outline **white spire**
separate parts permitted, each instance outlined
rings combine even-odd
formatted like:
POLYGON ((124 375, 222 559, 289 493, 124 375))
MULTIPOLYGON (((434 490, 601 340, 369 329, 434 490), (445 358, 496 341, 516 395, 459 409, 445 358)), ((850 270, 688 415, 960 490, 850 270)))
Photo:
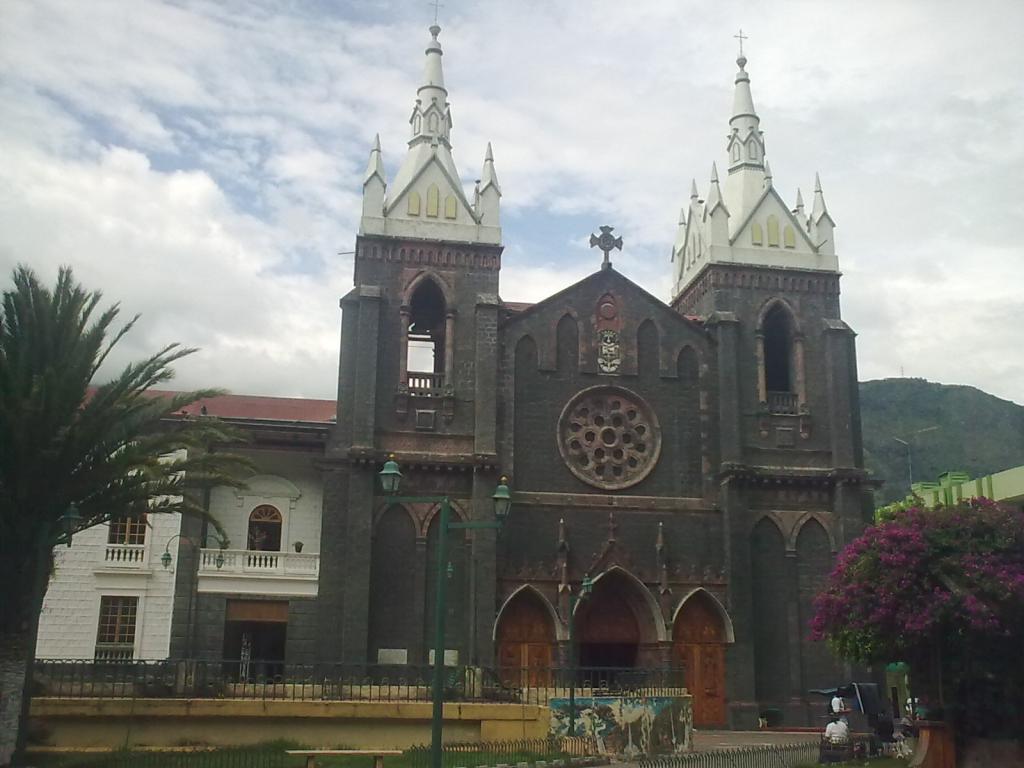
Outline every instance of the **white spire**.
POLYGON ((380 155, 379 143, 375 143, 365 177, 364 196, 364 214, 359 228, 362 234, 500 244, 501 236, 498 205, 501 192, 493 165, 493 157, 489 146, 481 179, 472 201, 468 200, 452 154, 451 140, 452 116, 442 68, 443 51, 438 38, 441 28, 436 23, 430 27, 431 37, 425 49, 424 73, 409 120, 411 133, 407 152, 383 199, 384 173, 380 155), (382 205, 377 205, 377 194, 382 198, 382 205), (373 180, 380 177, 380 186, 373 180))
POLYGON ((501 195, 501 191, 494 166, 494 161, 492 147, 490 142, 488 142, 486 150, 484 163, 480 181, 482 185, 480 188, 481 193, 485 191, 490 187, 496 189, 499 196, 501 195))
POLYGON ((699 195, 697 187, 695 177, 691 183, 691 191, 690 196, 691 200, 695 200, 699 198, 699 195))
POLYGON ((819 223, 822 217, 827 217, 830 221, 832 220, 825 203, 820 181, 820 177, 817 171, 815 177, 814 197, 811 218, 815 224, 819 223))
POLYGON ((798 188, 796 196, 796 205, 792 212, 800 225, 806 229, 807 225, 807 217, 805 211, 804 203, 801 190, 798 188))
POLYGON ((770 166, 767 160, 764 163, 764 183, 765 187, 772 187, 772 176, 770 166))
POLYGON ((732 115, 729 121, 730 131, 727 141, 728 165, 728 176, 725 182, 724 197, 732 217, 731 226, 740 226, 759 201, 766 187, 771 186, 770 175, 766 177, 763 134, 760 129, 760 122, 754 106, 750 85, 750 79, 746 69, 747 59, 742 53, 736 61, 739 68, 735 78, 734 98, 732 115))
POLYGON ((382 182, 386 185, 386 178, 383 164, 379 134, 375 135, 374 145, 371 150, 368 163, 363 182, 364 186, 375 176, 378 176, 382 182))

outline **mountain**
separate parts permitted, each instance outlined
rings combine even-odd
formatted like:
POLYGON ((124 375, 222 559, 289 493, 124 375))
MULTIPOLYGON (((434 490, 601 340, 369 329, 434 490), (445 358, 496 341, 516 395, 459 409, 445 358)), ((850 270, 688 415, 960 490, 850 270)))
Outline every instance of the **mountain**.
POLYGON ((973 478, 1024 464, 1024 406, 993 396, 973 387, 941 384, 915 378, 891 378, 860 383, 860 392, 865 464, 883 484, 876 493, 876 505, 884 504, 905 496, 908 491, 908 448, 893 438, 899 438, 910 443, 914 482, 935 481, 943 471, 963 470, 973 478))

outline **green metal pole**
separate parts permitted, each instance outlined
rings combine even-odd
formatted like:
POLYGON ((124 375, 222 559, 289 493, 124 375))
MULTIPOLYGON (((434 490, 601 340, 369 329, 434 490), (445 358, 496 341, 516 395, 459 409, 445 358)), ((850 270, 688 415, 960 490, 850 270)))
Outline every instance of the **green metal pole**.
POLYGON ((440 520, 436 550, 437 566, 437 575, 435 605, 435 638, 434 649, 432 726, 431 763, 432 768, 442 768, 443 690, 444 672, 446 602, 446 543, 450 512, 450 501, 446 497, 441 501, 440 520))
POLYGON ((568 735, 572 737, 576 735, 575 730, 576 712, 575 697, 576 659, 576 655, 573 626, 574 624, 574 611, 577 600, 576 596, 570 592, 569 601, 568 634, 569 650, 569 664, 570 684, 569 693, 569 716, 568 735))

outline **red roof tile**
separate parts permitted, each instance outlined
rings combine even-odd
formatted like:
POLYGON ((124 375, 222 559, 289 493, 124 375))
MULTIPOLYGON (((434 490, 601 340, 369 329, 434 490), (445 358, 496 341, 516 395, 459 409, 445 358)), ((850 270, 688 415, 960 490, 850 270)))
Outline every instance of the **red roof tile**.
MULTIPOLYGON (((225 395, 217 397, 200 400, 188 407, 184 412, 193 415, 204 413, 208 415, 228 419, 243 419, 272 420, 294 422, 333 422, 336 417, 336 402, 332 400, 289 398, 241 395, 225 395)), ((152 394, 157 396, 179 394, 171 391, 151 390, 152 394)))

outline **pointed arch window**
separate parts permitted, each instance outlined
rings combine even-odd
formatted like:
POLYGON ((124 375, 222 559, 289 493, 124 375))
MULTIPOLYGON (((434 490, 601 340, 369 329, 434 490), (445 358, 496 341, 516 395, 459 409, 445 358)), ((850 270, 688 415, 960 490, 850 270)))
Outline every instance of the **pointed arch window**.
POLYGON ((454 195, 447 195, 445 199, 444 212, 445 219, 455 219, 457 214, 457 203, 454 195))
POLYGON ((453 358, 453 346, 450 342, 454 334, 454 313, 447 306, 444 294, 435 280, 429 277, 420 281, 410 297, 408 305, 401 309, 403 333, 401 356, 400 376, 412 395, 435 396, 441 394, 446 381, 450 381, 453 358))
POLYGON ((436 133, 439 126, 438 117, 436 113, 429 114, 428 123, 429 132, 436 133))
POLYGON ((752 141, 748 146, 748 155, 749 159, 754 160, 758 160, 758 150, 756 142, 752 141))
POLYGON ((416 114, 413 118, 413 131, 414 135, 419 135, 421 131, 422 125, 422 120, 420 115, 416 114))
POLYGON ((763 315, 757 335, 759 401, 772 413, 795 414, 802 412, 806 399, 803 365, 803 339, 797 328, 795 320, 786 303, 776 300, 763 315))
POLYGON ((732 147, 731 156, 732 161, 739 161, 741 158, 741 148, 739 142, 734 142, 732 147))
POLYGON ((771 214, 767 219, 767 243, 769 247, 779 247, 779 222, 777 217, 771 214))
POLYGON ((751 226, 751 240, 753 245, 763 245, 763 228, 759 222, 753 222, 751 226))
POLYGON ((421 198, 418 192, 412 190, 408 197, 407 213, 411 216, 419 216, 421 209, 421 198))
POLYGON ((440 197, 439 190, 436 184, 431 184, 427 189, 426 212, 426 216, 435 218, 438 217, 439 211, 440 197))
POLYGON ((785 225, 783 232, 783 240, 785 248, 795 248, 795 229, 790 225, 785 225))
POLYGON ((249 516, 247 536, 247 549, 255 551, 280 551, 281 547, 283 517, 279 510, 271 505, 260 505, 253 509, 249 516))

